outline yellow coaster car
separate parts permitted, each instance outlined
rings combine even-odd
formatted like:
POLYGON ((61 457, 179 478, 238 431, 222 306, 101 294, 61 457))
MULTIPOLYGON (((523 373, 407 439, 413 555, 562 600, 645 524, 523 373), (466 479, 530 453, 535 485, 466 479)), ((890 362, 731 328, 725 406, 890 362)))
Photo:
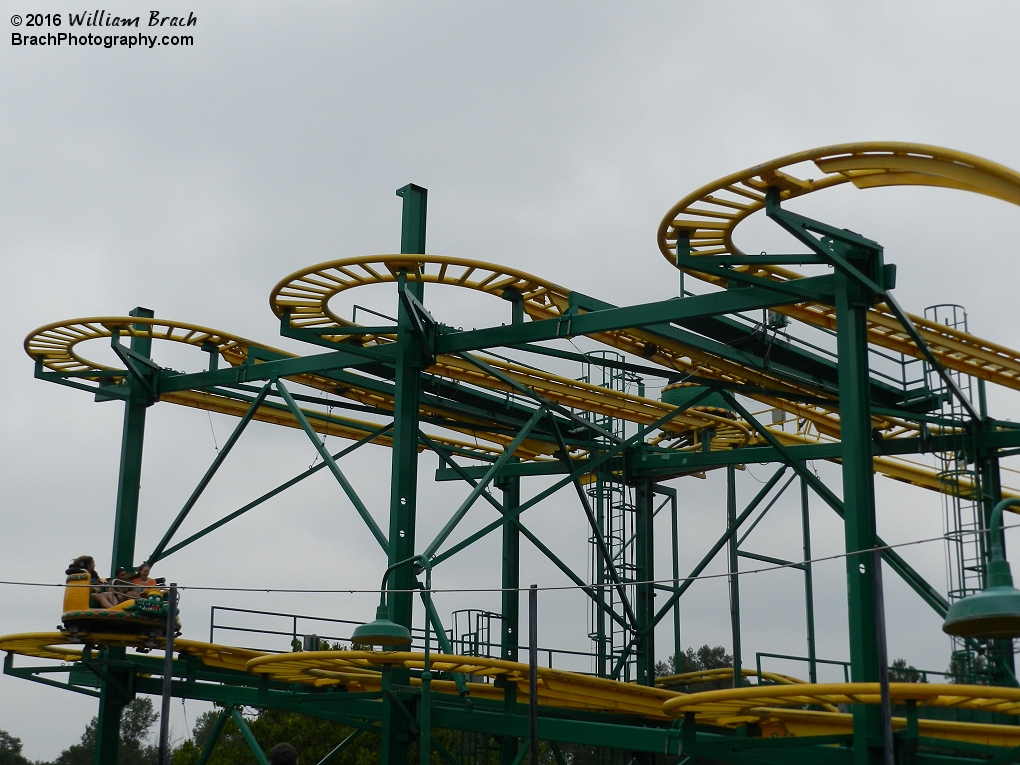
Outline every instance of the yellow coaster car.
MULTIPOLYGON (((61 631, 69 634, 72 640, 77 640, 80 635, 92 632, 141 634, 153 637, 165 637, 168 611, 167 593, 158 588, 145 589, 141 597, 125 600, 110 608, 94 607, 91 600, 92 587, 90 575, 86 573, 74 573, 67 576, 64 596, 61 631)), ((175 636, 180 634, 180 617, 175 615, 175 636)))

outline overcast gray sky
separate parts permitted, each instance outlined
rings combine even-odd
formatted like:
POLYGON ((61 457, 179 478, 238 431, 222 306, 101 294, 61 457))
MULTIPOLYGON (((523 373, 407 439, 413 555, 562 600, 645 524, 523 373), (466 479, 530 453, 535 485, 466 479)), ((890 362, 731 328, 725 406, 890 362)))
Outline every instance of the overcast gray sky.
MULTIPOLYGON (((35 327, 57 319, 125 313, 135 306, 280 345, 267 294, 281 277, 315 261, 398 250, 400 207, 393 190, 411 181, 429 188, 429 252, 501 262, 621 305, 675 295, 676 275, 655 249, 655 229, 664 212, 686 192, 729 172, 800 149, 854 140, 905 140, 949 146, 1020 168, 1016 47, 1020 10, 1011 2, 389 3, 139 0, 0 0, 0 167, 0 281, 6 292, 0 307, 0 579, 58 582, 69 558, 87 551, 108 566, 121 420, 120 404, 96 405, 84 394, 35 380, 21 341, 35 327), (14 47, 10 16, 42 10, 65 15, 97 7, 121 16, 195 13, 194 46, 145 49, 14 47)), ((796 208, 879 240, 899 269, 899 301, 914 312, 939 301, 963 303, 976 334, 1016 347, 1014 242, 1020 211, 1002 202, 929 189, 843 190, 796 208)), ((161 565, 156 573, 189 583, 372 587, 383 561, 333 484, 322 475, 313 483, 161 565)), ((140 554, 151 548, 232 427, 227 419, 163 404, 150 410, 139 537, 140 554)), ((308 466, 313 449, 300 433, 255 424, 196 511, 193 529, 308 466)), ((78 738, 97 706, 89 699, 0 676, 0 727, 23 739, 30 758, 51 758, 78 738)), ((757 651, 804 653, 799 577, 788 572, 750 577, 745 587, 745 662, 757 651)), ((192 591, 183 602, 186 637, 204 639, 213 603, 364 619, 371 616, 371 597, 213 596, 192 591)), ((927 668, 945 668, 948 646, 933 615, 898 583, 889 582, 890 653, 927 668)), ((880 531, 895 542, 936 535, 942 530, 939 497, 881 480, 880 531)), ((722 477, 682 480, 684 568, 696 562, 723 524, 722 477)), ((59 618, 60 591, 0 585, 0 633, 52 630, 59 618)), ((846 659, 845 600, 839 562, 818 567, 820 656, 846 659)), ((692 588, 684 622, 685 645, 728 641, 725 587, 717 581, 692 588)), ((584 569, 587 543, 576 502, 562 496, 538 512, 533 527, 558 541, 565 557, 584 569)), ((544 596, 542 642, 584 650, 585 604, 577 595, 544 596)), ((380 518, 388 497, 387 449, 357 453, 349 473, 380 518)), ((756 531, 755 551, 796 558, 799 532, 792 503, 756 531)), ((427 454, 423 462, 422 526, 435 528, 464 491, 427 480, 436 460, 427 454)), ((437 576, 437 586, 499 580, 485 546, 437 576)), ((816 502, 816 553, 842 549, 839 526, 816 502)), ((944 583, 941 545, 903 553, 937 583, 944 583)), ((563 577, 527 552, 526 579, 560 585, 563 577)), ((173 725, 179 737, 205 707, 175 703, 173 725)), ((1016 418, 1015 393, 994 391, 993 413, 1016 418)), ((771 246, 775 234, 751 223, 740 242, 756 252, 755 231, 771 246)), ((752 465, 739 490, 749 498, 766 468, 752 465)), ((838 487, 838 469, 820 465, 823 475, 838 487)), ((441 613, 466 603, 445 597, 441 613)), ((493 597, 470 602, 495 608, 493 597)))

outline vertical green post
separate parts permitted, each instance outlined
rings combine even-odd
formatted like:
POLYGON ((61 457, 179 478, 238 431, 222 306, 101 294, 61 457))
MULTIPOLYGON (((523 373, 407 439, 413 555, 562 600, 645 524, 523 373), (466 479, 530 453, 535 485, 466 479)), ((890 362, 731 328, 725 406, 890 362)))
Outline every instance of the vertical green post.
MULTIPOLYGON (((125 405, 111 563, 111 574, 119 565, 130 569, 134 564, 134 550, 136 533, 146 410, 153 403, 143 384, 129 374, 126 381, 128 395, 125 405)), ((116 763, 123 706, 131 700, 132 678, 122 670, 110 669, 106 678, 100 681, 100 704, 96 730, 95 763, 101 765, 116 763)), ((129 347, 132 351, 147 358, 151 355, 151 336, 132 336, 129 347)), ((115 661, 124 659, 125 648, 103 648, 103 658, 115 661)), ((133 317, 152 318, 155 313, 149 309, 137 307, 128 314, 133 317)), ((146 330, 148 325, 135 325, 135 329, 146 330)))
MULTIPOLYGON (((507 520, 502 527, 502 585, 500 658, 509 661, 519 661, 520 592, 520 531, 515 520, 507 520)), ((502 492, 504 515, 511 515, 520 506, 520 476, 497 478, 497 486, 502 492)), ((504 736, 501 745, 501 765, 513 765, 520 742, 516 737, 504 736)), ((517 682, 504 682, 504 715, 516 714, 517 700, 517 682)))
MULTIPOLYGON (((835 275, 837 322, 838 385, 839 392, 845 539, 851 678, 851 682, 879 682, 879 670, 876 634, 874 581, 872 574, 870 554, 854 556, 854 552, 870 550, 875 545, 876 529, 866 314, 871 296, 864 287, 837 268, 835 275)), ((880 710, 875 705, 853 705, 855 765, 882 763, 882 749, 868 744, 881 740, 880 710)), ((867 253, 843 247, 845 257, 866 273, 872 273, 874 264, 867 253)))
MULTIPOLYGON (((679 539, 678 516, 678 497, 675 489, 670 489, 671 517, 672 571, 674 591, 679 589, 679 539)), ((674 655, 674 671, 679 667, 681 651, 681 631, 680 598, 676 598, 673 608, 674 655)))
POLYGON ((738 539, 734 528, 736 524, 736 494, 735 467, 729 464, 726 469, 727 485, 727 503, 726 507, 727 529, 731 531, 728 542, 728 563, 733 669, 733 687, 737 688, 742 686, 742 653, 740 619, 738 563, 738 539))
POLYGON ((811 683, 817 683, 817 670, 815 628, 813 590, 813 576, 811 560, 811 541, 809 507, 809 492, 807 482, 802 478, 800 482, 801 488, 801 502, 804 567, 804 576, 807 646, 809 666, 809 679, 811 683))
MULTIPOLYGON (((130 570, 134 565, 134 551, 141 477, 142 456, 146 410, 153 403, 141 382, 129 375, 127 379, 128 395, 125 406, 125 413, 122 432, 122 442, 115 516, 111 574, 121 565, 130 570)), ((129 346, 132 351, 147 358, 151 356, 151 336, 133 336, 129 346)), ((137 307, 130 312, 129 316, 151 318, 155 315, 152 310, 137 307)), ((135 329, 146 330, 149 325, 135 325, 135 329)))
MULTIPOLYGON (((606 598, 606 584, 608 580, 606 570, 596 550, 590 550, 594 569, 593 583, 596 588, 596 594, 598 601, 594 610, 594 638, 596 643, 595 650, 597 664, 596 675, 600 677, 610 677, 613 668, 608 642, 607 625, 608 619, 602 606, 606 598)), ((606 525, 606 484, 601 470, 596 475, 596 525, 600 534, 605 535, 606 525)), ((595 544, 593 535, 588 542, 590 546, 595 544)))
MULTIPOLYGON (((976 434, 979 442, 976 450, 975 461, 975 470, 979 477, 980 493, 983 527, 988 530, 991 519, 992 510, 1002 498, 1000 468, 997 448, 984 447, 982 437, 993 431, 996 425, 988 419, 985 381, 978 379, 977 384, 979 410, 982 420, 976 427, 976 434)), ((996 684, 1013 685, 1016 672, 1012 639, 998 639, 991 641, 990 657, 996 684)), ((982 586, 987 586, 987 564, 990 554, 990 549, 988 543, 982 543, 982 549, 984 564, 981 580, 982 586)))
POLYGON ((639 685, 655 686, 655 657, 654 642, 655 590, 651 582, 654 578, 654 483, 649 477, 638 480, 635 489, 635 526, 634 531, 636 588, 634 609, 637 622, 634 629, 637 634, 636 680, 639 685))
MULTIPOLYGON (((422 354, 421 343, 403 300, 398 303, 398 319, 391 485, 388 562, 390 566, 413 556, 415 539, 420 376, 422 354)), ((382 724, 381 761, 385 765, 406 765, 411 733, 407 718, 397 706, 401 701, 387 694, 384 704, 382 724)), ((427 190, 410 183, 396 192, 403 200, 401 251, 407 254, 420 254, 424 252, 427 190)), ((414 570, 412 566, 399 566, 389 576, 391 592, 388 597, 389 619, 411 630, 413 613, 414 570)), ((420 301, 423 297, 422 280, 409 278, 417 275, 404 272, 398 276, 398 289, 407 291, 420 301)), ((393 668, 386 679, 387 685, 408 685, 410 680, 408 669, 393 668)))

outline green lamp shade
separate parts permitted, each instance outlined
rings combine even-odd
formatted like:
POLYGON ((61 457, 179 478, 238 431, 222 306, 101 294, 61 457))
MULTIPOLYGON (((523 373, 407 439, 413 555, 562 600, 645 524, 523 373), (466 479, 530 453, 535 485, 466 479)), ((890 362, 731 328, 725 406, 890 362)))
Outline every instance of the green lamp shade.
POLYGON ((359 626, 352 632, 352 642, 356 644, 382 646, 403 646, 411 643, 411 634, 407 628, 388 620, 386 606, 380 605, 377 609, 376 620, 359 626))
POLYGON ((957 601, 950 607, 943 625, 943 631, 953 636, 976 638, 1009 638, 1020 637, 1020 590, 1014 589, 1008 562, 1003 561, 990 561, 989 566, 988 588, 957 601))

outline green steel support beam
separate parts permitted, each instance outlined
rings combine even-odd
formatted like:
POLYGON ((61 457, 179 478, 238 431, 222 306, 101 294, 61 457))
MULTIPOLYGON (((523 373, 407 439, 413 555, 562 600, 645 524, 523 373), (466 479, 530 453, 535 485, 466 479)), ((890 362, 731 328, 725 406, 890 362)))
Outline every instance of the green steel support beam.
POLYGON ((238 728, 245 742, 256 759, 259 765, 270 765, 269 760, 256 740, 254 735, 243 716, 238 708, 234 707, 231 710, 231 716, 238 728))
MULTIPOLYGON (((666 494, 670 503, 671 540, 673 587, 674 592, 679 588, 679 535, 678 496, 676 489, 665 487, 659 487, 658 492, 666 494)), ((674 662, 677 666, 682 649, 681 642, 681 629, 680 606, 679 600, 673 605, 673 638, 674 662)))
MULTIPOLYGON (((121 566, 130 569, 134 568, 134 561, 146 411, 153 402, 150 385, 136 374, 131 374, 126 381, 128 394, 125 400, 125 407, 111 561, 111 573, 121 566)), ((99 765, 116 762, 122 711, 133 695, 130 678, 122 669, 111 669, 110 675, 100 680, 100 701, 96 732, 95 763, 99 765)), ((145 359, 151 356, 152 338, 142 335, 131 337, 130 349, 133 354, 145 359)), ((126 652, 124 648, 105 648, 104 657, 113 661, 122 661, 126 652)), ((151 310, 139 307, 129 312, 132 317, 151 318, 155 315, 151 310)), ((144 329, 145 325, 137 325, 135 329, 144 329)), ((117 344, 118 338, 113 337, 113 345, 117 344)), ((141 370, 143 376, 149 373, 141 370)))
POLYGON ((356 740, 365 731, 362 729, 357 729, 350 734, 339 744, 319 761, 318 765, 326 765, 331 762, 356 740))
MULTIPOLYGON (((392 566, 415 555, 419 410, 423 356, 422 340, 415 328, 415 317, 408 312, 409 302, 401 298, 398 302, 398 321, 394 400, 388 566, 392 566)), ((411 734, 410 725, 401 701, 392 695, 386 695, 384 701, 381 765, 406 765, 411 734)), ((410 183, 396 192, 403 198, 401 238, 401 254, 423 254, 425 249, 427 190, 410 183)), ((413 617, 413 592, 416 583, 413 566, 400 566, 391 573, 388 601, 388 619, 411 630, 413 617)), ((423 300, 423 282, 419 280, 408 281, 408 272, 402 271, 398 276, 398 292, 407 291, 418 303, 423 300)), ((409 685, 409 671, 401 667, 385 672, 388 685, 409 685)))
MULTIPOLYGON (((516 662, 519 656, 520 597, 520 530, 515 518, 503 523, 502 532, 501 615, 500 659, 516 662)), ((519 477, 497 478, 497 486, 502 491, 504 515, 512 513, 520 504, 521 481, 519 477)), ((500 765, 513 765, 521 741, 514 736, 504 736, 501 742, 500 765)), ((517 703, 517 683, 502 681, 504 694, 505 714, 512 715, 516 713, 517 703)))
POLYGON ((391 546, 372 515, 311 426, 303 411, 299 407, 282 380, 276 380, 275 385, 280 394, 325 463, 381 547, 385 552, 391 546))
MULTIPOLYGON (((841 517, 845 518, 844 504, 821 480, 805 467, 804 461, 793 454, 788 447, 783 445, 743 406, 733 397, 723 390, 722 394, 727 401, 783 458, 825 503, 841 517)), ((948 610, 948 601, 936 590, 893 549, 882 549, 882 556, 894 571, 943 618, 948 610)), ((875 543, 880 547, 886 547, 884 541, 875 535, 875 543)), ((854 557, 850 555, 848 562, 854 557)))
POLYGON ((164 535, 147 561, 151 565, 160 558, 162 553, 184 521, 238 440, 264 400, 270 389, 272 383, 267 383, 240 420, 185 504, 164 535))
POLYGON ((741 625, 740 625, 738 540, 736 536, 737 524, 737 508, 735 467, 729 464, 726 469, 726 511, 728 539, 727 545, 728 549, 727 564, 728 576, 733 668, 733 688, 742 686, 742 676, 741 672, 742 662, 741 625))
MULTIPOLYGON (((975 469, 979 477, 982 529, 989 529, 992 510, 1002 498, 1001 481, 999 459, 997 450, 979 446, 975 450, 975 469)), ((999 639, 990 641, 991 663, 995 666, 996 681, 1004 685, 1016 685, 1016 672, 1013 643, 1013 639, 999 639)), ((989 426, 984 380, 978 380, 979 407, 981 419, 975 426, 976 441, 982 441, 980 437, 989 426)), ((990 550, 983 536, 981 540, 982 564, 982 586, 985 586, 985 578, 990 550)))
MULTIPOLYGON (((868 357, 867 314, 873 294, 841 270, 837 270, 835 276, 837 287, 837 351, 839 360, 840 424, 842 451, 843 500, 845 551, 849 553, 871 550, 878 542, 876 528, 868 357)), ((846 567, 851 674, 851 682, 877 682, 880 677, 876 635, 875 594, 870 558, 865 555, 847 555, 846 567)), ((854 705, 854 765, 880 765, 883 752, 870 744, 883 733, 878 707, 871 705, 854 705)), ((840 248, 850 262, 868 272, 880 264, 880 253, 840 248)))
POLYGON ((817 683, 817 669, 814 608, 810 518, 809 488, 803 477, 800 482, 801 516, 803 544, 805 607, 807 652, 809 667, 809 679, 811 683, 817 683))
POLYGON ((735 521, 717 541, 699 563, 691 571, 684 582, 680 584, 664 605, 656 612, 653 622, 653 628, 678 601, 686 591, 739 529, 741 525, 753 512, 775 486, 786 472, 788 467, 783 465, 773 475, 760 490, 735 521))
MULTIPOLYGON (((355 350, 336 350, 326 353, 301 357, 293 357, 280 355, 276 358, 256 364, 246 364, 217 370, 185 374, 163 369, 158 391, 163 394, 187 390, 196 390, 217 386, 269 380, 280 377, 293 377, 310 373, 327 373, 372 364, 393 362, 393 350, 387 346, 382 348, 359 348, 355 350)), ((263 355, 270 355, 268 351, 263 350, 263 355)))
POLYGON ((639 479, 635 486, 635 503, 634 534, 636 577, 637 581, 634 606, 636 614, 636 680, 639 685, 655 686, 655 652, 654 631, 651 627, 655 612, 655 591, 651 582, 655 579, 654 556, 654 505, 655 485, 650 478, 639 479))
MULTIPOLYGON (((120 465, 116 506, 111 572, 122 566, 130 570, 134 565, 134 550, 136 533, 146 412, 153 400, 136 377, 129 376, 127 383, 129 394, 125 404, 125 413, 122 435, 120 465)), ((152 338, 139 335, 131 338, 130 348, 134 353, 147 358, 151 354, 152 338)), ((134 317, 152 318, 155 312, 144 308, 135 308, 129 314, 134 317)), ((136 325, 137 329, 144 329, 146 325, 136 325)))
MULTIPOLYGON (((581 462, 580 466, 575 466, 567 476, 520 505, 512 514, 515 518, 568 484, 575 481, 587 473, 594 473, 598 468, 626 450, 642 442, 644 438, 684 411, 677 408, 660 417, 656 422, 642 428, 636 433, 622 442, 609 446, 595 458, 581 462)), ((504 523, 506 519, 501 519, 489 524, 434 558, 434 565, 443 561, 497 529, 504 523)), ((695 406, 703 399, 711 394, 711 389, 707 389, 689 401, 688 406, 695 406)), ((572 466, 579 461, 571 461, 572 466)))
MULTIPOLYGON (((164 558, 185 547, 279 494, 313 474, 327 467, 328 462, 321 462, 271 490, 233 512, 213 523, 159 554, 152 554, 146 559, 151 563, 164 558)), ((373 441, 392 427, 392 423, 387 423, 356 442, 352 445, 332 455, 334 462, 364 445, 373 441)))
POLYGON ((536 425, 546 416, 545 410, 539 409, 498 458, 489 468, 485 476, 472 489, 468 496, 461 504, 447 523, 422 554, 424 558, 431 558, 464 517, 478 498, 499 473, 502 467, 512 459, 517 449, 536 425))
POLYGON ((566 315, 556 318, 472 331, 450 332, 438 338, 435 352, 458 354, 473 350, 556 339, 680 321, 689 319, 775 307, 795 302, 809 301, 833 304, 833 284, 831 275, 824 275, 787 282, 714 293, 677 300, 673 299, 629 307, 566 315))
POLYGON ((222 732, 226 722, 231 716, 233 709, 232 705, 224 708, 217 717, 206 743, 202 751, 198 760, 197 765, 206 765, 217 741, 222 732))

